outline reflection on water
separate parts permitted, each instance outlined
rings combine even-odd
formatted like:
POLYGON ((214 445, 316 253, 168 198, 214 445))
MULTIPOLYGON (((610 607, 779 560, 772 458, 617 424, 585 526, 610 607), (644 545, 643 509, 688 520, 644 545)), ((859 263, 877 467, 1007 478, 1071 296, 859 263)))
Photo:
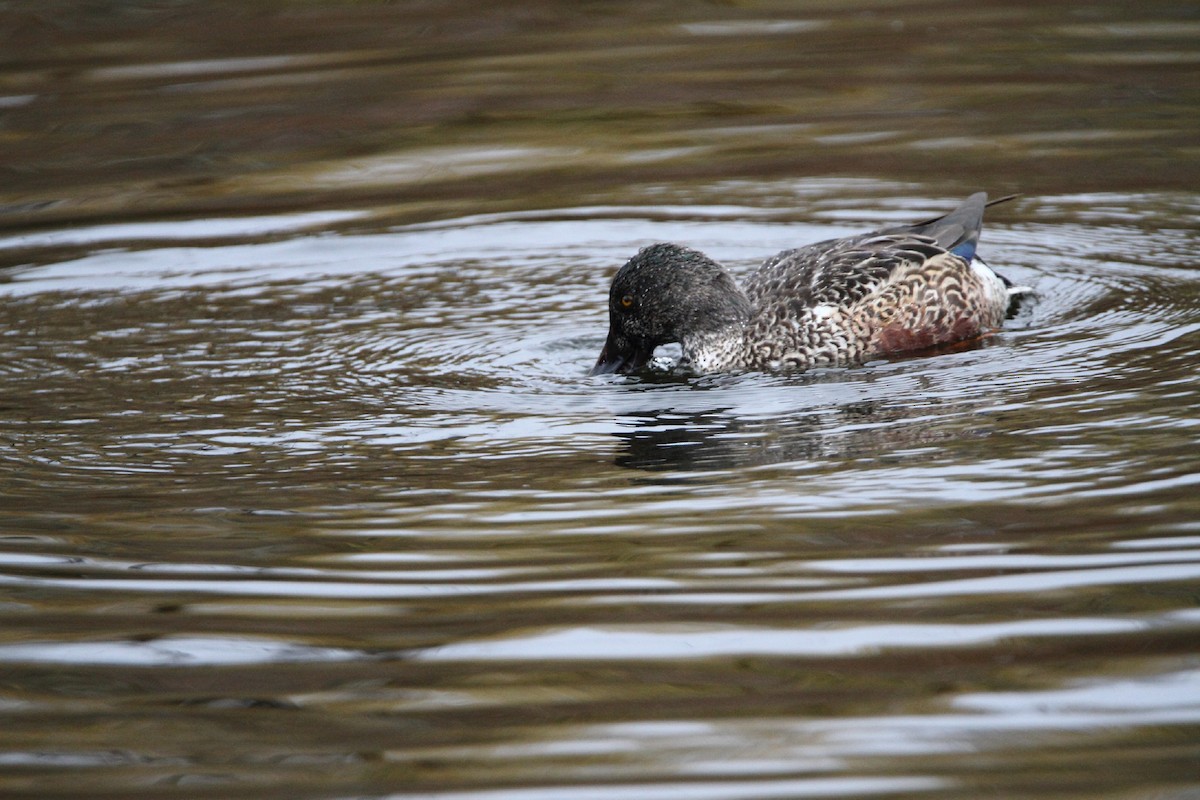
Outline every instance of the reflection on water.
POLYGON ((449 4, 94 4, 88 8, 0 9, 10 39, 0 76, 0 570, 0 795, 139 797, 733 798, 866 796, 1181 797, 1194 791, 1200 724, 1197 350, 1200 346, 1194 11, 1174 4, 842 6, 557 6, 535 2, 486 7, 449 4), (1036 295, 1000 333, 972 348, 815 373, 585 377, 606 332, 604 299, 614 268, 649 241, 687 242, 740 271, 799 243, 928 217, 977 189, 1024 196, 989 212, 980 252, 1036 295))
MULTIPOLYGON (((583 377, 604 331, 602 299, 610 270, 639 241, 684 238, 746 268, 761 254, 843 230, 839 223, 788 223, 731 207, 692 206, 686 217, 631 208, 491 217, 328 236, 309 216, 271 218, 224 243, 181 227, 178 240, 139 235, 137 249, 111 250, 105 231, 80 234, 93 252, 11 272, 4 290, 4 535, 0 566, 10 622, 0 656, 13 674, 5 761, 26 784, 61 792, 81 769, 123 793, 135 782, 264 781, 297 795, 339 793, 364 782, 387 794, 447 789, 451 796, 677 792, 728 797, 940 792, 1003 780, 1045 781, 1054 764, 1092 763, 1093 749, 1180 752, 1200 721, 1195 703, 1153 700, 1190 689, 1197 622, 1190 591, 1199 579, 1194 468, 1196 280, 1167 255, 1184 251, 1191 232, 1130 227, 1119 219, 1070 222, 1067 199, 1023 201, 1034 220, 1043 204, 1065 220, 991 224, 986 243, 1038 295, 1001 334, 972 349, 799 375, 583 377), (66 739, 58 720, 96 723, 66 739), (119 712, 139 721, 123 734, 112 721, 119 712)), ((1155 758, 1157 782, 1184 781, 1190 756, 1155 758)), ((53 253, 63 240, 44 233, 35 245, 53 253)))

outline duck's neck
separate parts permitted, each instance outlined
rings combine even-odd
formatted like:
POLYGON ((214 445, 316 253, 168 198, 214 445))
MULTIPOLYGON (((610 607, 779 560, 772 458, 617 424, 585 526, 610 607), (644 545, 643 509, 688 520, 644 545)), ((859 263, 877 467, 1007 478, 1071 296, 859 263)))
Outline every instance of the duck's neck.
POLYGON ((716 372, 733 370, 745 366, 745 320, 735 322, 719 327, 697 332, 685 337, 681 343, 682 349, 681 365, 697 372, 716 372))
POLYGON ((703 373, 736 368, 743 360, 746 327, 754 311, 752 303, 731 275, 716 262, 698 252, 680 249, 683 254, 677 261, 678 276, 668 287, 669 299, 663 304, 668 310, 665 342, 680 342, 683 351, 681 365, 703 373))
POLYGON ((716 290, 708 296, 709 303, 692 317, 693 323, 681 336, 682 364, 699 372, 728 371, 745 365, 745 331, 753 313, 753 306, 745 294, 727 273, 722 272, 720 279, 714 283, 716 290))

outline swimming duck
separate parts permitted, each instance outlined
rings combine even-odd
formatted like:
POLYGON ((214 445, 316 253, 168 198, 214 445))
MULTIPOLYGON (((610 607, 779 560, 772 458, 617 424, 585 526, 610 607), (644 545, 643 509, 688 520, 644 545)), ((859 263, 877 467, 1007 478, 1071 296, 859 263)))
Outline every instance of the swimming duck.
POLYGON ((1017 295, 1029 289, 1013 286, 975 256, 987 195, 979 192, 946 215, 925 222, 821 242, 776 254, 750 274, 741 288, 723 267, 697 250, 664 242, 644 247, 615 274, 609 294, 610 332, 591 374, 628 373, 644 368, 660 344, 681 343, 681 368, 700 373, 740 370, 804 370, 819 366, 848 366, 878 357, 974 338, 1000 328, 1017 295))

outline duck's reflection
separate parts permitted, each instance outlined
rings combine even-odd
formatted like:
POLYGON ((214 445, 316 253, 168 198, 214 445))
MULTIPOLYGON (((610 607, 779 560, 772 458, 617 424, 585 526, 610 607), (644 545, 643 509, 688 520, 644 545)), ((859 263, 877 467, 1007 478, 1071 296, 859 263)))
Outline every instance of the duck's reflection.
POLYGON ((723 470, 815 459, 884 458, 898 451, 958 437, 964 432, 955 425, 936 425, 929 415, 898 407, 866 402, 860 402, 822 409, 812 409, 780 416, 746 418, 727 408, 681 414, 678 410, 638 418, 626 429, 615 434, 625 445, 615 461, 618 466, 649 471, 681 470, 686 471, 723 470))
POLYGON ((825 426, 819 414, 805 414, 789 417, 781 431, 782 420, 745 419, 726 409, 687 413, 673 412, 642 418, 636 426, 616 434, 626 445, 615 461, 618 466, 647 470, 717 470, 779 462, 817 456, 823 449, 821 431, 825 426))

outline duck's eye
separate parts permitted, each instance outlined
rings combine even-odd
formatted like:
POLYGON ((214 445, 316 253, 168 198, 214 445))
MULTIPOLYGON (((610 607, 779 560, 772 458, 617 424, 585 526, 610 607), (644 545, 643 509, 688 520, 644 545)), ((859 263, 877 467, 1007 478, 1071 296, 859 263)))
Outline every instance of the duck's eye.
POLYGON ((630 308, 634 303, 634 297, 630 294, 626 294, 621 298, 620 303, 622 307, 626 308, 630 308))

